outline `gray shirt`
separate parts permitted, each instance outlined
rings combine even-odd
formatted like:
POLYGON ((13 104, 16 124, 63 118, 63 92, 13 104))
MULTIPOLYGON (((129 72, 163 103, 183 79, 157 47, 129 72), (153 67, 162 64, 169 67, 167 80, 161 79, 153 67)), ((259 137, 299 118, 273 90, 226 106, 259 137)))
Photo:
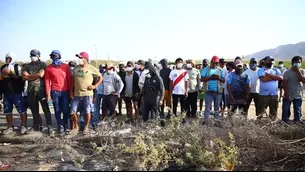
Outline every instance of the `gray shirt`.
POLYGON ((113 92, 114 92, 119 96, 124 86, 123 82, 122 82, 121 78, 117 73, 113 72, 110 74, 109 75, 106 71, 103 75, 103 83, 102 81, 103 87, 103 94, 105 95, 109 95, 113 92))
MULTIPOLYGON (((283 77, 287 84, 287 88, 289 97, 293 99, 302 99, 303 85, 303 83, 299 81, 297 74, 291 69, 290 69, 286 71, 285 72, 283 77)), ((301 73, 304 77, 305 75, 305 74, 304 70, 301 70, 301 73)))
POLYGON ((131 98, 133 95, 133 73, 130 75, 126 74, 125 78, 126 86, 125 93, 125 97, 127 97, 131 98))
POLYGON ((201 80, 200 82, 201 76, 200 71, 198 69, 194 68, 190 69, 192 70, 189 69, 187 70, 189 75, 189 83, 188 92, 192 93, 195 92, 200 91, 200 86, 201 80))

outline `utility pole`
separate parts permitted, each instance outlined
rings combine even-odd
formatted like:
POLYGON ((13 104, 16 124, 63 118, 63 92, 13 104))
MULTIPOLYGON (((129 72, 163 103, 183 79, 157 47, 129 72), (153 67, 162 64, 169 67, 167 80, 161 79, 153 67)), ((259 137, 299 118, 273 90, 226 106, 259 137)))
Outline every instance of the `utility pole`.
POLYGON ((108 54, 108 62, 109 60, 109 52, 108 54))
POLYGON ((95 43, 95 48, 96 60, 96 67, 97 69, 97 64, 98 56, 97 49, 97 45, 95 43))

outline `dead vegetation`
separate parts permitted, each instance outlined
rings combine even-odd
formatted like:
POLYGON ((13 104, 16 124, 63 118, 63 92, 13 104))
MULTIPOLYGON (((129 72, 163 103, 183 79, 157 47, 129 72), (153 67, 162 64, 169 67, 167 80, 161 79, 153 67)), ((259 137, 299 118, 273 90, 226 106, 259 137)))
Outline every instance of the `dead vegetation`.
POLYGON ((212 120, 203 125, 201 120, 197 120, 191 121, 186 124, 182 124, 183 116, 173 118, 167 123, 165 127, 161 127, 160 120, 143 124, 139 123, 135 124, 126 124, 122 122, 115 122, 106 124, 100 127, 100 131, 98 136, 85 138, 81 137, 71 138, 44 138, 34 140, 34 143, 26 145, 16 145, 0 146, 0 160, 11 164, 10 170, 18 170, 19 167, 29 163, 34 170, 38 170, 42 164, 58 163, 49 170, 115 170, 140 170, 144 171, 159 170, 169 171, 174 170, 247 170, 261 170, 265 171, 276 170, 305 170, 305 128, 301 125, 288 125, 279 121, 274 122, 264 119, 259 122, 252 120, 249 121, 241 116, 236 115, 230 118, 228 117, 218 121, 212 120))

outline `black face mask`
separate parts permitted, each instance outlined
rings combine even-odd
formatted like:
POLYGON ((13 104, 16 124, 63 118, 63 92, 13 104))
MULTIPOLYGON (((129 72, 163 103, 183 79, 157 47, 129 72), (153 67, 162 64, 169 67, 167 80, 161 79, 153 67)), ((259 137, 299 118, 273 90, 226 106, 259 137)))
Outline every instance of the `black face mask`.
POLYGON ((229 71, 230 69, 230 67, 225 68, 229 71))
POLYGON ((242 70, 242 68, 237 68, 236 67, 235 72, 240 74, 242 70))
POLYGON ((267 63, 265 64, 267 68, 268 68, 272 67, 272 63, 267 63))

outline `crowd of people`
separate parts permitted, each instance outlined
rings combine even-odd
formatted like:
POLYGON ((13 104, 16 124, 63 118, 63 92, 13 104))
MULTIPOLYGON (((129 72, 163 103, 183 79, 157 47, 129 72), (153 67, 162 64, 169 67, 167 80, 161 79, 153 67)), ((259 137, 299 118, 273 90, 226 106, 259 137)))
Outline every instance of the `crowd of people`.
POLYGON ((62 62, 60 51, 54 50, 49 54, 53 64, 48 65, 40 59, 41 53, 35 49, 30 51, 31 62, 21 66, 15 63, 16 54, 8 53, 5 58, 6 63, 1 68, 0 96, 3 96, 4 112, 7 122, 7 128, 1 133, 5 135, 11 133, 14 129, 12 112, 14 105, 20 116, 20 134, 25 134, 43 130, 43 122, 39 110, 40 104, 44 113, 49 134, 54 133, 52 126, 52 119, 49 102, 52 102, 57 124, 57 131, 60 136, 67 133, 82 131, 85 135, 91 133, 108 117, 113 119, 122 114, 122 103, 125 101, 127 121, 136 120, 140 118, 145 122, 158 116, 165 119, 177 114, 178 102, 180 106, 180 112, 186 112, 187 117, 192 118, 202 117, 207 121, 212 114, 216 120, 222 116, 232 115, 238 108, 241 114, 247 116, 251 102, 254 101, 256 117, 261 118, 269 107, 269 117, 274 121, 277 116, 279 102, 283 100, 282 109, 282 120, 288 123, 291 114, 290 109, 291 103, 293 103, 295 123, 302 123, 302 118, 301 110, 303 90, 303 84, 305 80, 305 72, 301 69, 302 57, 298 56, 292 57, 290 69, 284 67, 283 62, 279 62, 278 67, 274 67, 275 61, 273 57, 268 56, 260 60, 254 58, 250 59, 249 67, 243 63, 243 59, 239 57, 229 62, 216 56, 210 59, 204 59, 201 64, 197 64, 191 59, 185 61, 181 58, 175 59, 175 68, 170 68, 167 59, 162 59, 157 65, 149 61, 140 60, 136 62, 129 61, 125 64, 121 62, 117 73, 114 65, 110 63, 100 65, 98 69, 90 64, 88 53, 82 52, 76 55, 76 61, 72 61, 67 64, 62 62), (33 124, 30 128, 27 123, 27 108, 31 110, 33 118, 33 124), (203 111, 203 102, 205 102, 205 108, 203 111), (197 105, 199 99, 199 111, 197 105), (115 110, 118 104, 118 111, 115 110))

